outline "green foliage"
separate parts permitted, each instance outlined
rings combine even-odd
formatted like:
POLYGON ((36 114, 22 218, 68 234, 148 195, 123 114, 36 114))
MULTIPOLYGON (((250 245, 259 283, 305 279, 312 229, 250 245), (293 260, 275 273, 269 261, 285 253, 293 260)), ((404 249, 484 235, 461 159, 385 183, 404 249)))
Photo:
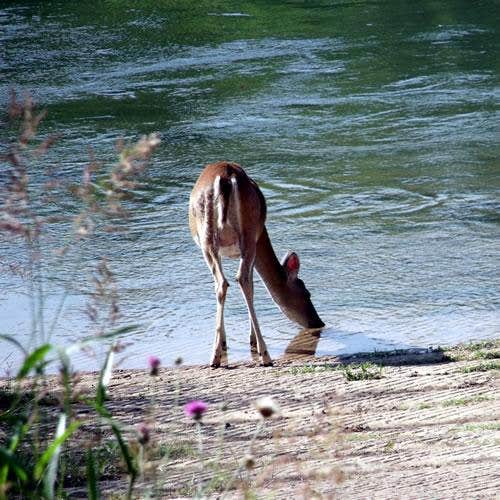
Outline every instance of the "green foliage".
POLYGON ((480 350, 475 353, 476 360, 477 359, 499 359, 500 357, 500 350, 486 351, 480 350))
POLYGON ((444 407, 457 406, 463 406, 492 400, 490 397, 478 395, 478 396, 466 398, 459 398, 447 400, 444 401, 440 404, 444 407))
POLYGON ((364 362, 366 363, 358 364, 353 363, 351 364, 343 365, 340 367, 346 380, 353 381, 379 379, 383 377, 383 367, 369 362, 364 362))
MULTIPOLYGON (((30 443, 33 436, 39 436, 39 431, 45 424, 40 418, 39 406, 41 399, 35 392, 33 396, 27 398, 17 394, 6 395, 5 400, 10 403, 8 410, 1 415, 1 420, 10 423, 10 438, 8 447, 0 447, 0 492, 10 484, 12 492, 34 491, 47 498, 56 498, 55 487, 57 481, 61 450, 86 420, 73 420, 65 427, 70 413, 61 412, 54 438, 47 442, 43 451, 36 454, 30 443), (24 440, 25 450, 32 450, 26 455, 17 453, 19 446, 24 440), (33 416, 27 421, 24 416, 27 411, 33 416)), ((92 408, 103 423, 108 425, 114 436, 129 475, 129 495, 130 497, 138 472, 135 453, 129 445, 119 422, 113 419, 105 404, 107 387, 111 378, 114 346, 110 347, 100 374, 94 397, 84 401, 92 408)), ((51 346, 45 345, 28 354, 16 380, 22 380, 34 369, 38 377, 44 377, 43 370, 47 363, 46 356, 52 350, 51 346)), ((87 481, 89 498, 99 498, 98 477, 98 468, 93 453, 89 448, 86 458, 87 481)), ((71 401, 74 397, 74 387, 70 377, 64 375, 68 366, 63 372, 63 388, 65 392, 64 401, 71 401)), ((58 353, 65 355, 65 350, 57 350, 58 353)), ((63 357, 63 367, 68 361, 63 357)), ((36 447, 41 448, 41 440, 36 447)))
POLYGON ((423 402, 418 404, 417 409, 421 410, 425 409, 429 409, 432 408, 433 405, 431 403, 423 402))
POLYGON ((132 452, 128 444, 124 438, 122 431, 116 423, 112 423, 111 426, 113 432, 116 438, 121 452, 127 468, 127 471, 130 477, 129 484, 129 495, 131 494, 132 490, 134 484, 138 474, 138 470, 135 457, 132 452))
POLYGON ((391 440, 387 442, 384 447, 383 450, 385 453, 389 453, 394 451, 396 443, 394 440, 391 440))
POLYGON ((484 372, 492 370, 500 370, 500 361, 492 361, 490 362, 484 362, 474 365, 461 368, 462 373, 483 372, 484 372))
POLYGON ((87 484, 87 488, 88 496, 89 500, 96 500, 100 497, 99 493, 98 482, 97 468, 95 459, 93 451, 89 448, 86 455, 86 468, 87 484))
POLYGON ((498 348, 500 345, 500 340, 483 340, 485 341, 473 342, 472 342, 468 344, 464 344, 463 347, 465 350, 474 351, 480 351, 486 349, 491 349, 498 348))
POLYGON ((457 361, 459 360, 500 359, 500 340, 496 339, 491 340, 487 340, 462 344, 445 350, 446 355, 449 359, 457 361))
POLYGON ((219 492, 223 492, 234 483, 234 478, 230 472, 226 469, 221 467, 220 463, 212 462, 207 465, 212 471, 212 475, 208 483, 203 489, 203 496, 207 496, 219 492))
POLYGON ((9 469, 12 470, 16 478, 23 483, 27 481, 28 477, 28 474, 21 463, 20 463, 15 455, 13 450, 7 449, 0 446, 0 487, 6 484, 9 471, 9 469))
POLYGON ((171 441, 173 442, 161 443, 157 451, 158 456, 165 459, 169 461, 173 461, 184 458, 189 457, 196 457, 196 451, 192 444, 188 442, 182 441, 171 441))
POLYGON ((45 497, 51 499, 55 498, 55 486, 59 462, 59 457, 62 444, 66 442, 79 426, 80 422, 76 421, 72 422, 66 430, 66 414, 62 413, 59 420, 54 441, 48 447, 39 459, 34 468, 34 477, 37 479, 43 479, 43 489, 45 497))
POLYGON ((95 404, 100 408, 102 408, 106 397, 106 390, 110 380, 112 371, 114 355, 113 345, 107 353, 105 361, 102 370, 101 368, 97 389, 97 394, 95 404))
POLYGON ((18 380, 22 379, 28 375, 32 370, 38 373, 42 373, 44 367, 47 363, 46 357, 48 353, 52 348, 51 344, 46 344, 39 347, 29 354, 26 358, 17 376, 18 380))
POLYGON ((321 364, 323 365, 315 364, 307 364, 300 366, 294 366, 290 367, 287 371, 288 374, 294 375, 311 374, 328 372, 340 370, 338 366, 333 365, 321 364))
POLYGON ((500 422, 487 422, 489 423, 470 424, 466 424, 458 429, 471 432, 486 432, 491 431, 495 432, 500 431, 500 422))
POLYGON ((365 362, 360 364, 352 363, 344 365, 342 364, 331 365, 327 364, 308 364, 300 366, 295 366, 291 367, 287 370, 287 374, 296 375, 317 374, 320 373, 340 371, 348 381, 362 380, 379 379, 383 377, 383 366, 369 362, 365 362))

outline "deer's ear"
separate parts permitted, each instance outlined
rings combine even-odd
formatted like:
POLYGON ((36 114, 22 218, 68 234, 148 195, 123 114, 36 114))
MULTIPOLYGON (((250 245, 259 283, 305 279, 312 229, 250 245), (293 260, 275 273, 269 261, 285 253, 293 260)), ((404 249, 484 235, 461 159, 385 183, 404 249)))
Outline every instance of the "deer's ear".
POLYGON ((288 280, 296 279, 300 268, 300 261, 298 255, 294 252, 289 252, 285 257, 282 262, 282 266, 283 266, 287 274, 288 280))

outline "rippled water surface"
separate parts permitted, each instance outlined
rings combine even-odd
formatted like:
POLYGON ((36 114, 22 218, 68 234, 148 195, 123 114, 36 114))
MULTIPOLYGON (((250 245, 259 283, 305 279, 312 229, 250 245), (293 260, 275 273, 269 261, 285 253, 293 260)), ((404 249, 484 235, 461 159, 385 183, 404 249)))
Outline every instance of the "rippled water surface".
MULTIPOLYGON (((317 309, 327 325, 319 337, 300 330, 281 315, 260 283, 256 287, 256 308, 271 354, 276 357, 304 350, 324 354, 440 344, 498 336, 500 331, 499 220, 500 157, 498 1, 378 1, 262 2, 146 1, 136 2, 4 2, 0 8, 0 101, 5 108, 11 88, 30 92, 48 112, 40 134, 63 132, 63 136, 41 164, 32 165, 30 180, 35 194, 44 181, 43 171, 48 164, 67 183, 79 179, 92 147, 96 157, 111 162, 116 138, 134 139, 147 132, 160 131, 163 141, 150 166, 148 181, 135 198, 128 233, 101 234, 60 259, 48 251, 64 243, 63 225, 51 226, 44 241, 48 249, 44 258, 45 322, 49 325, 65 293, 69 292, 52 340, 64 344, 87 335, 92 328, 84 312, 90 289, 87 282, 98 256, 106 254, 119 282, 122 323, 141 323, 139 331, 128 335, 122 366, 144 366, 145 355, 158 354, 168 364, 181 355, 187 363, 206 363, 211 353, 215 308, 212 279, 186 225, 189 192, 204 163, 221 159, 237 161, 258 181, 268 201, 268 229, 279 256, 291 248, 301 255, 301 274, 311 292, 317 309)), ((0 331, 13 334, 26 345, 30 342, 30 303, 26 281, 7 269, 24 263, 22 244, 4 234, 0 238, 0 331)), ((226 316, 230 360, 249 358, 246 311, 236 283, 230 287, 226 316)), ((2 368, 14 367, 20 360, 6 343, 0 344, 2 368)), ((79 368, 94 368, 99 361, 83 353, 75 359, 79 368)), ((76 202, 67 195, 62 206, 68 214, 77 212, 76 202)), ((11 128, 0 131, 3 150, 12 136, 11 128)), ((39 210, 46 214, 62 210, 50 204, 39 210)), ((237 264, 227 261, 227 275, 235 274, 237 264)))

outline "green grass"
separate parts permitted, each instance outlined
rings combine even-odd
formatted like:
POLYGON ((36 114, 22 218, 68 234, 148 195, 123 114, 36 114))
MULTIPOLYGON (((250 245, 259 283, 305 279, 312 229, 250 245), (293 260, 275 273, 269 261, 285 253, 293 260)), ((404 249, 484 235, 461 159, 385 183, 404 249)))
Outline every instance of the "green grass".
POLYGON ((481 359, 500 359, 500 340, 496 339, 497 340, 489 340, 476 342, 472 342, 467 344, 462 344, 445 349, 445 353, 449 359, 455 361, 481 359))
POLYGON ((500 343, 500 341, 498 340, 484 340, 486 341, 473 342, 469 344, 464 344, 464 349, 472 351, 476 351, 484 349, 493 349, 499 347, 500 343))
POLYGON ((195 449, 191 443, 182 441, 171 441, 173 442, 161 443, 159 446, 155 454, 157 454, 159 458, 163 458, 169 460, 176 460, 191 457, 195 457, 197 453, 195 449))
POLYGON ((480 351, 475 352, 474 357, 477 359, 499 359, 500 357, 500 350, 488 351, 478 350, 480 351))
POLYGON ((396 443, 394 440, 389 440, 385 445, 383 449, 384 452, 387 453, 393 452, 395 447, 396 443))
POLYGON ((478 395, 478 396, 459 398, 451 399, 433 403, 425 402, 420 403, 415 407, 419 410, 429 409, 438 406, 447 407, 460 406, 464 406, 468 405, 482 402, 487 401, 492 401, 495 399, 489 396, 478 395))
POLYGON ((338 371, 340 367, 333 365, 322 365, 306 364, 308 365, 290 367, 287 372, 288 374, 295 375, 299 375, 308 374, 329 372, 334 371, 338 371))
POLYGON ((222 492, 226 489, 232 489, 234 480, 233 475, 230 471, 223 469, 217 464, 212 466, 213 470, 213 474, 209 481, 205 486, 203 490, 204 495, 209 495, 217 492, 218 493, 222 492))
POLYGON ((476 397, 465 398, 461 398, 446 400, 440 404, 444 407, 457 406, 463 406, 476 403, 493 400, 493 397, 483 396, 474 396, 476 397))
POLYGON ((500 431, 500 422, 490 422, 492 423, 474 424, 467 424, 459 428, 459 430, 469 431, 473 432, 484 431, 500 431))
POLYGON ((328 365, 327 364, 319 365, 310 364, 299 366, 294 366, 288 369, 287 373, 293 375, 297 375, 314 374, 328 372, 340 371, 348 381, 379 379, 383 377, 383 367, 379 365, 369 362, 365 362, 360 364, 354 363, 343 365, 344 364, 328 365))
POLYGON ((432 408, 433 405, 431 403, 423 402, 425 403, 420 403, 417 407, 417 409, 421 410, 426 409, 432 408))
POLYGON ((60 399, 52 394, 38 394, 32 391, 25 391, 20 393, 10 389, 1 389, 0 391, 0 411, 4 411, 10 408, 14 404, 17 406, 21 405, 25 406, 32 403, 37 399, 37 404, 43 406, 52 407, 60 405, 60 399))
POLYGON ((341 365, 340 369, 343 373, 344 377, 349 381, 357 381, 364 380, 381 379, 383 376, 383 367, 369 362, 366 362, 361 364, 355 364, 341 365))
MULTIPOLYGON (((118 477, 126 473, 126 469, 124 465, 119 447, 116 441, 109 439, 99 444, 93 448, 98 472, 100 477, 118 477)), ((71 446, 71 448, 63 450, 61 455, 64 466, 65 485, 78 486, 86 484, 87 479, 86 462, 85 454, 86 448, 83 446, 71 446)), ((33 450, 26 448, 19 451, 18 456, 21 462, 25 465, 29 467, 33 466, 34 459, 33 454, 33 450)))
POLYGON ((210 469, 212 474, 210 480, 201 485, 201 491, 199 490, 197 485, 194 480, 177 491, 177 494, 182 497, 205 498, 216 493, 221 493, 225 491, 234 489, 235 485, 235 479, 232 472, 221 467, 221 465, 214 461, 205 462, 205 466, 210 469))
POLYGON ((492 370, 500 370, 500 361, 491 361, 489 362, 483 362, 476 365, 464 367, 461 368, 461 372, 463 373, 484 372, 492 370))
POLYGON ((381 438, 381 434, 380 433, 370 432, 352 432, 346 436, 347 441, 352 442, 364 442, 366 441, 379 439, 381 438))

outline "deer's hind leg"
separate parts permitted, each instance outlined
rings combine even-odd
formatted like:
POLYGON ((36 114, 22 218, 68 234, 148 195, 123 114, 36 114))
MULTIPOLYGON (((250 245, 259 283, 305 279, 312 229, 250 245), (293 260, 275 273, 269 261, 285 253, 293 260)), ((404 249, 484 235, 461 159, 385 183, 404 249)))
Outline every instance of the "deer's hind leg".
POLYGON ((211 248, 203 252, 208 266, 211 271, 214 278, 215 286, 215 291, 217 303, 216 322, 215 336, 212 355, 210 363, 212 367, 218 367, 222 364, 227 364, 227 346, 224 322, 224 308, 227 291, 229 284, 224 275, 222 268, 220 256, 213 252, 211 248))
POLYGON ((255 330, 252 323, 250 325, 250 333, 249 337, 250 351, 251 351, 252 355, 257 353, 257 342, 255 330))
POLYGON ((214 224, 213 209, 213 203, 210 199, 206 199, 204 207, 204 223, 199 226, 198 232, 201 249, 206 262, 213 276, 215 285, 215 293, 217 302, 216 325, 215 336, 212 355, 210 363, 212 367, 219 367, 222 363, 227 364, 227 346, 225 329, 224 324, 224 308, 227 290, 229 284, 224 275, 219 250, 218 234, 214 224))

